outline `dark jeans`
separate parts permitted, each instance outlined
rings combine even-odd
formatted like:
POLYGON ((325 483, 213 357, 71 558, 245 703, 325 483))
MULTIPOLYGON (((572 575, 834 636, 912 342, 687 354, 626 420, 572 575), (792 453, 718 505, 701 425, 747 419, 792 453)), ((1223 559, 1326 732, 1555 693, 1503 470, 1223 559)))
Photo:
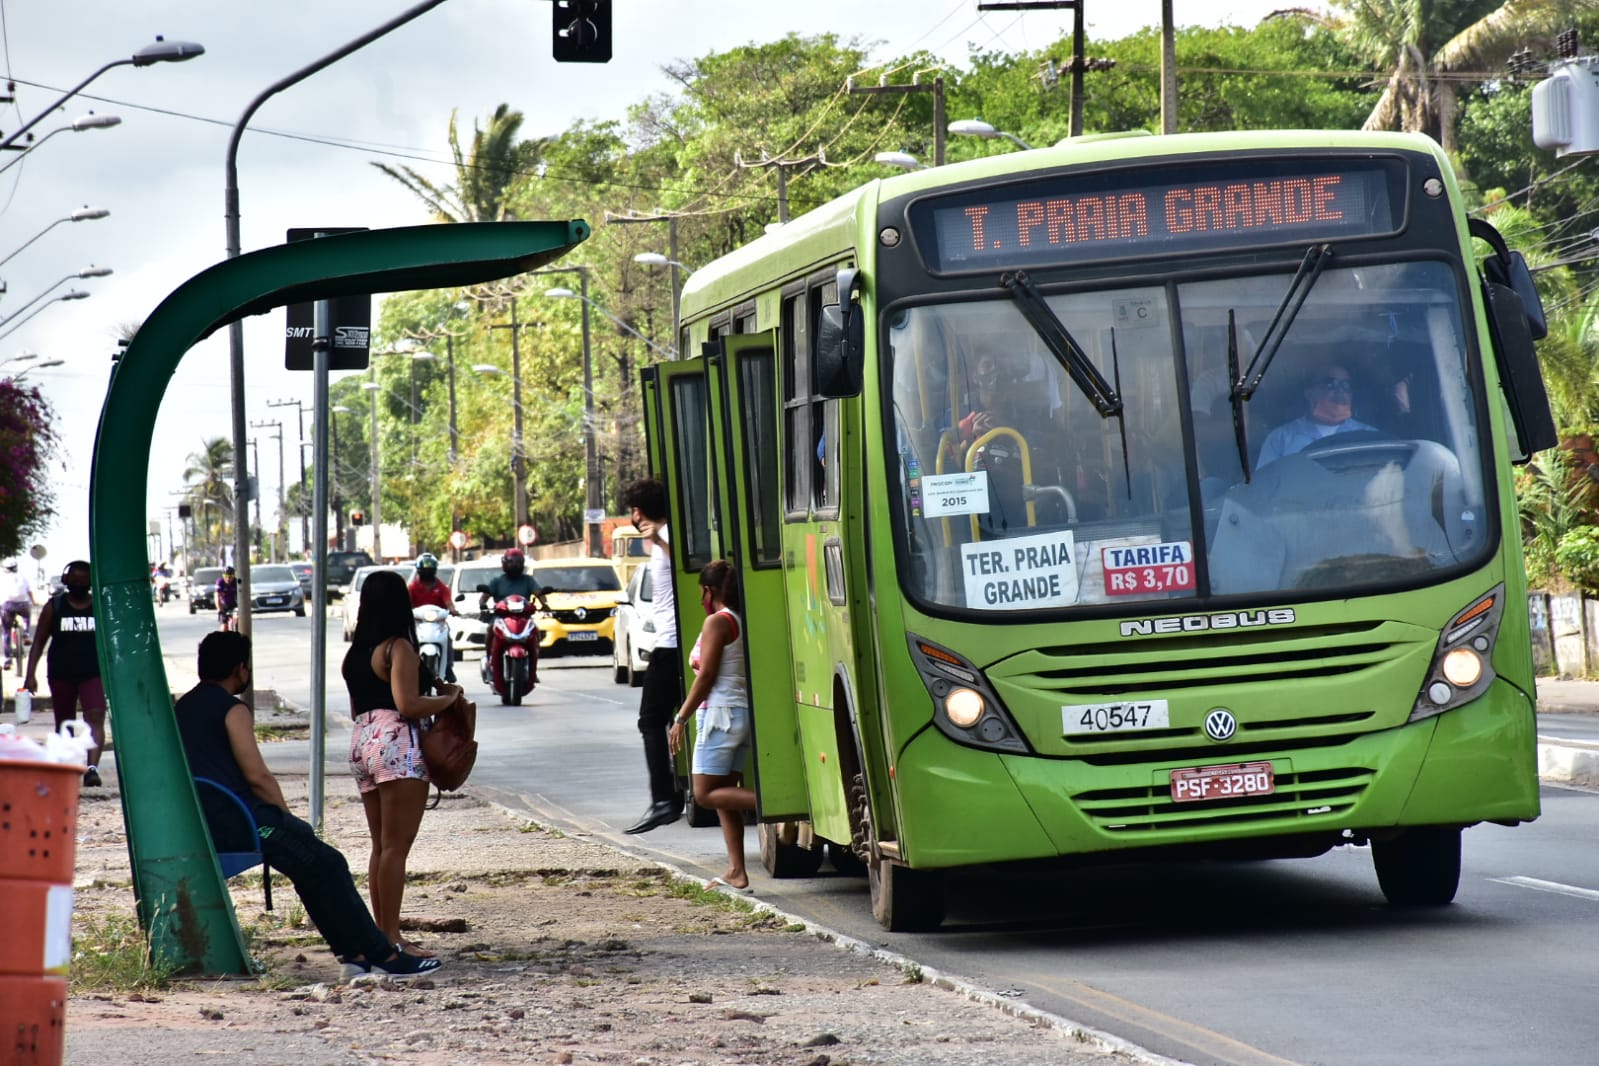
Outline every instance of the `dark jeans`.
POLYGON ((373 919, 355 885, 346 860, 340 851, 318 838, 309 824, 280 808, 257 808, 262 850, 268 865, 290 879, 309 917, 335 955, 341 958, 363 956, 374 962, 388 958, 394 950, 373 919))
POLYGON ((656 647, 649 658, 642 689, 638 725, 643 739, 652 803, 670 803, 675 806, 683 802, 677 786, 673 760, 668 745, 667 732, 683 698, 682 671, 679 649, 656 647))

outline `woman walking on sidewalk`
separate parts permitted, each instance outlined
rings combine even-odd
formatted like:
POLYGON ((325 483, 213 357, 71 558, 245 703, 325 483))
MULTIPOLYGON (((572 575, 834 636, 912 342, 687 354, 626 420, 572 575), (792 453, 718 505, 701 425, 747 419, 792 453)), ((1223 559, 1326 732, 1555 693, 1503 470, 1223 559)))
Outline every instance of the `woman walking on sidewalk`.
POLYGON ((674 756, 682 746, 687 718, 696 716, 696 740, 692 760, 692 786, 696 804, 717 811, 729 860, 729 870, 709 883, 743 891, 751 890, 745 860, 743 812, 756 809, 754 791, 742 786, 742 768, 751 750, 752 728, 742 620, 736 612, 741 605, 734 567, 721 560, 709 563, 700 573, 701 601, 707 617, 689 660, 697 675, 668 732, 669 747, 674 756))
POLYGON ((342 665, 355 724, 350 749, 351 769, 359 788, 372 841, 369 863, 369 887, 374 918, 395 947, 424 958, 429 955, 406 944, 400 936, 400 915, 409 853, 421 824, 430 782, 421 754, 421 722, 463 699, 461 687, 436 680, 421 663, 406 581, 395 571, 376 571, 364 582, 351 648, 342 665))

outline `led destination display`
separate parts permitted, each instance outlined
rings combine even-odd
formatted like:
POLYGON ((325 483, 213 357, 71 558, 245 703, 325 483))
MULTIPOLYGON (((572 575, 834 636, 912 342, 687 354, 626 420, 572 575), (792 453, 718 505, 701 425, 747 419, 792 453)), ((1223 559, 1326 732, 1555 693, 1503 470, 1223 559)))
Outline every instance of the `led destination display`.
POLYGON ((1235 164, 1223 168, 1172 168, 1078 178, 1062 177, 977 195, 963 194, 916 205, 912 212, 930 270, 988 269, 1158 254, 1179 254, 1390 233, 1397 228, 1389 187, 1395 163, 1331 160, 1306 160, 1290 168, 1277 164, 1245 169, 1235 164))

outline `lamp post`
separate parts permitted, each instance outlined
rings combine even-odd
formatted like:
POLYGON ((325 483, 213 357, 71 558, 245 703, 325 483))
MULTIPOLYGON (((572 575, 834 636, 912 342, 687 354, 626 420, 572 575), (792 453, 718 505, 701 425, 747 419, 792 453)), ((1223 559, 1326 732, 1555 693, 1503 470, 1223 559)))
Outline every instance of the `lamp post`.
MULTIPOLYGON (((256 111, 272 96, 292 86, 441 4, 445 0, 424 0, 368 32, 268 86, 250 101, 232 129, 225 157, 225 208, 226 258, 231 259, 240 256, 241 246, 237 157, 242 134, 256 111)), ((242 320, 229 323, 232 435, 236 457, 241 455, 246 433, 246 407, 242 320)), ((313 743, 312 780, 309 810, 311 824, 319 830, 322 825, 322 767, 320 761, 323 719, 322 696, 319 688, 313 692, 312 723, 313 743)), ((239 572, 239 629, 248 636, 251 631, 249 568, 245 566, 239 572)), ((247 476, 242 461, 235 462, 235 494, 243 491, 247 476)), ((320 653, 313 656, 313 679, 320 681, 322 659, 320 653)), ((235 526, 236 550, 246 550, 245 534, 235 526)), ((378 547, 379 533, 374 526, 374 547, 378 547)), ((376 405, 373 401, 374 445, 375 441, 376 405)))
POLYGON ((67 126, 58 127, 20 151, 14 158, 0 166, 0 174, 22 160, 26 154, 34 150, 58 133, 68 131, 79 132, 87 130, 109 128, 120 124, 122 120, 118 116, 89 114, 74 120, 67 126))
POLYGON ((908 170, 928 169, 926 165, 922 163, 914 156, 908 153, 900 151, 886 151, 874 154, 874 161, 880 164, 893 166, 908 170))
POLYGON ((75 211, 67 216, 57 219, 46 226, 26 242, 3 259, 0 259, 0 267, 9 261, 56 226, 64 222, 75 222, 101 219, 109 216, 109 210, 86 207, 75 211))
POLYGON ((32 364, 19 373, 13 376, 11 380, 14 382, 20 381, 30 372, 37 370, 64 365, 65 361, 61 359, 54 359, 32 364))
POLYGON ((92 266, 65 276, 41 291, 10 315, 0 319, 0 327, 16 318, 46 295, 69 280, 94 278, 108 276, 113 273, 112 268, 92 266))
POLYGON ((514 522, 518 529, 529 522, 523 432, 523 411, 520 400, 520 352, 519 345, 520 329, 523 324, 518 321, 518 306, 514 291, 509 298, 511 320, 509 324, 490 324, 489 329, 510 329, 512 351, 513 417, 512 451, 511 460, 514 489, 514 522))
POLYGON ((0 332, 0 339, 3 339, 22 327, 29 320, 54 302, 60 301, 84 299, 90 297, 90 292, 79 290, 73 290, 68 292, 55 296, 41 304, 3 332, 0 332))
POLYGON ((372 507, 373 559, 381 563, 381 473, 378 435, 377 394, 382 386, 374 380, 361 383, 361 389, 368 391, 371 400, 370 413, 370 474, 372 485, 372 507))
POLYGON ((691 268, 674 258, 654 252, 646 252, 634 255, 634 261, 646 266, 666 266, 672 268, 672 298, 671 302, 672 340, 671 348, 674 353, 678 352, 680 341, 680 288, 681 280, 678 272, 691 273, 691 268))
POLYGON ((158 36, 155 43, 140 49, 130 57, 116 60, 106 63, 60 97, 46 109, 0 142, 0 151, 9 148, 26 132, 105 72, 117 66, 128 65, 143 67, 162 62, 179 62, 188 60, 205 53, 203 46, 193 42, 167 41, 158 36))
POLYGON ((594 426, 594 402, 591 347, 587 268, 576 268, 580 276, 581 293, 573 294, 569 289, 553 288, 546 291, 545 296, 553 298, 569 298, 576 294, 582 302, 582 354, 585 460, 585 523, 587 552, 592 558, 603 555, 600 524, 603 514, 597 442, 594 426))
POLYGON ((980 119, 975 118, 951 122, 948 126, 948 131, 953 134, 979 137, 985 139, 1005 139, 1023 149, 1033 149, 1031 145, 1012 133, 998 130, 990 124, 980 119))
MULTIPOLYGON (((305 488, 306 473, 304 457, 304 451, 306 444, 304 430, 304 403, 296 399, 292 400, 268 401, 268 408, 294 406, 297 412, 297 424, 299 443, 299 461, 300 465, 299 482, 302 501, 305 488)), ((302 549, 309 553, 311 549, 311 538, 309 526, 310 516, 310 507, 302 507, 301 521, 302 531, 302 549)))

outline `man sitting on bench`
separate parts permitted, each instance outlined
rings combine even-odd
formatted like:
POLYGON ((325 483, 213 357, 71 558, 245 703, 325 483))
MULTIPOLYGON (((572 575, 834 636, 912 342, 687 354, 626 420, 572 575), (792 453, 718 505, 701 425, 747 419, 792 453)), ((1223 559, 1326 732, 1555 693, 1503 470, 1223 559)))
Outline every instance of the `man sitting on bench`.
MULTIPOLYGON (((208 633, 198 648, 199 684, 178 700, 175 714, 192 777, 211 779, 237 794, 251 809, 259 827, 260 849, 268 866, 286 876, 295 888, 307 914, 341 964, 344 979, 371 974, 402 980, 430 974, 441 966, 439 959, 422 959, 395 948, 378 928, 356 887, 343 853, 317 837, 310 825, 290 812, 278 782, 266 765, 255 738, 252 711, 237 695, 249 685, 251 646, 248 636, 228 630, 208 633)), ((212 813, 207 792, 200 794, 208 825, 226 825, 224 812, 212 813)))

